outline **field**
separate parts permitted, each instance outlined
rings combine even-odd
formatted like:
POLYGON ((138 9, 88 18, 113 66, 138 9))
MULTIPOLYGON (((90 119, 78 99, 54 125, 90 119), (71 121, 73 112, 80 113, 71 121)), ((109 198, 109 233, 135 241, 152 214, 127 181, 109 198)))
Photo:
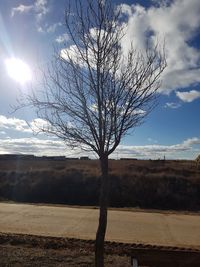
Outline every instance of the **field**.
MULTIPOLYGON (((196 211, 200 210, 200 170, 196 168, 195 162, 191 161, 146 160, 110 160, 109 165, 109 170, 111 183, 110 198, 110 207, 135 207, 147 209, 184 210, 196 211)), ((99 184, 100 180, 99 165, 97 160, 71 160, 59 161, 35 159, 36 160, 4 160, 0 159, 0 199, 21 202, 65 204, 72 205, 94 206, 98 205, 99 184)))
MULTIPOLYGON (((110 202, 110 207, 126 210, 142 209, 157 210, 158 214, 164 212, 172 214, 187 214, 199 212, 200 208, 200 171, 196 166, 195 161, 145 160, 109 160, 109 172, 111 181, 110 202)), ((35 160, 5 160, 0 157, 0 201, 36 203, 59 204, 83 206, 97 206, 100 180, 99 164, 97 160, 66 160, 62 161, 34 159, 35 160)), ((87 267, 94 266, 94 262, 93 243, 77 239, 73 239, 59 240, 55 238, 12 234, 6 234, 0 233, 0 267, 12 266, 16 267, 20 266, 52 266, 87 267)), ((164 251, 160 248, 151 247, 143 249, 143 245, 135 250, 133 244, 125 245, 119 244, 113 247, 109 242, 106 246, 106 267, 116 266, 117 267, 126 267, 130 266, 130 256, 134 252, 135 254, 149 262, 148 266, 155 266, 155 260, 161 263, 156 266, 169 266, 173 267, 182 266, 193 266, 198 267, 200 260, 199 252, 192 252, 176 251, 176 248, 170 248, 170 251, 164 251), (180 259, 182 259, 181 263, 178 263, 180 259)))

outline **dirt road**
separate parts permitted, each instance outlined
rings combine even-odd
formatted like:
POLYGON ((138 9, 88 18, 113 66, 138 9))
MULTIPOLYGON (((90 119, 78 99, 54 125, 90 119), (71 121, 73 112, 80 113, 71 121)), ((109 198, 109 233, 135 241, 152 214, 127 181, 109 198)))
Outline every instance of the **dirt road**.
MULTIPOLYGON (((119 211, 110 210, 108 218, 108 227, 106 239, 110 241, 115 241, 129 243, 139 243, 156 245, 190 247, 200 248, 200 215, 187 215, 176 213, 178 214, 145 212, 119 211)), ((70 237, 86 239, 94 239, 98 220, 98 210, 96 209, 75 208, 48 206, 21 204, 14 204, 0 203, 0 232, 7 233, 18 233, 38 235, 64 237, 70 237)))

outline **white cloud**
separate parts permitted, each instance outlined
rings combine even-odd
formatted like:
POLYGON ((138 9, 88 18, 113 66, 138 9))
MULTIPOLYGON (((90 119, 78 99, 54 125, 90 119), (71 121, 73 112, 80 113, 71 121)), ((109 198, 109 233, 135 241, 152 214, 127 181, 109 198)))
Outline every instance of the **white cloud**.
POLYGON ((13 130, 18 131, 24 133, 40 133, 41 129, 47 128, 48 127, 48 123, 44 120, 39 118, 35 119, 30 122, 26 122, 25 120, 20 119, 13 117, 15 118, 7 118, 6 116, 0 115, 0 130, 2 129, 13 130))
POLYGON ((49 128, 50 126, 47 121, 46 121, 42 119, 39 118, 35 119, 29 123, 30 129, 31 129, 33 133, 40 133, 42 129, 43 130, 49 128))
POLYGON ((183 144, 184 146, 191 147, 193 145, 199 145, 200 143, 200 138, 194 137, 192 138, 190 138, 184 141, 183 144))
POLYGON ((41 20, 43 16, 47 14, 49 11, 49 9, 47 5, 48 4, 47 0, 36 0, 34 7, 35 7, 36 16, 38 20, 41 20))
POLYGON ((11 17, 12 17, 17 13, 27 13, 34 9, 34 5, 23 5, 21 3, 18 7, 12 8, 11 13, 11 17))
POLYGON ((11 13, 11 17, 15 16, 17 13, 22 14, 23 14, 27 13, 31 11, 35 13, 34 14, 36 19, 37 28, 38 32, 43 32, 43 28, 40 24, 43 17, 48 13, 50 9, 49 9, 47 0, 36 0, 33 5, 24 5, 20 4, 19 6, 12 8, 11 13))
POLYGON ((63 34, 61 35, 56 38, 56 42, 61 43, 66 42, 70 39, 69 38, 68 34, 63 34))
MULTIPOLYGON (((174 90, 187 87, 200 82, 200 51, 191 44, 191 40, 197 35, 200 25, 200 0, 176 0, 172 1, 166 0, 160 0, 158 1, 152 0, 153 5, 149 8, 145 8, 139 4, 134 4, 130 5, 126 4, 121 4, 122 12, 127 18, 127 34, 124 36, 122 46, 125 52, 130 48, 130 42, 138 49, 144 50, 147 39, 152 43, 155 43, 156 41, 165 39, 166 47, 167 67, 163 75, 163 81, 161 91, 164 93, 169 93, 174 90)), ((37 21, 37 30, 40 32, 54 32, 58 26, 62 26, 59 22, 52 25, 41 25, 40 20, 49 12, 48 1, 46 0, 36 0, 33 5, 20 5, 12 9, 12 17, 17 13, 23 14, 27 12, 34 11, 37 21)), ((65 37, 60 36, 55 40, 58 42, 63 42, 65 37)))
POLYGON ((176 109, 182 106, 181 105, 180 103, 171 102, 167 102, 164 107, 167 108, 176 109))
POLYGON ((53 32, 51 33, 55 32, 55 31, 58 27, 62 26, 62 23, 61 22, 58 22, 53 24, 49 26, 48 26, 46 31, 49 33, 50 33, 53 32))
POLYGON ((199 98, 200 98, 200 92, 195 90, 192 90, 188 92, 182 92, 178 91, 176 92, 176 96, 184 102, 191 102, 199 98))
POLYGON ((34 11, 36 15, 37 19, 40 19, 49 12, 49 8, 47 6, 47 0, 36 0, 34 4, 32 5, 24 5, 20 4, 19 6, 12 8, 11 13, 11 17, 12 17, 17 13, 21 13, 19 14, 26 13, 27 13, 31 11, 34 11))
MULTIPOLYGON (((170 145, 159 145, 157 144, 140 146, 136 146, 120 145, 117 149, 110 157, 115 158, 129 157, 141 159, 156 159, 165 157, 168 158, 180 159, 181 158, 194 159, 200 150, 196 150, 194 146, 200 145, 200 138, 194 137, 184 141, 180 144, 170 145), (191 157, 189 155, 190 153, 191 157)), ((64 144, 61 140, 55 139, 46 139, 37 137, 31 137, 27 138, 23 138, 13 139, 9 138, 5 139, 0 139, 0 153, 21 154, 33 154, 38 156, 47 155, 64 155, 68 157, 79 157, 85 155, 86 152, 84 152, 79 148, 72 150, 64 144)), ((87 155, 94 158, 94 153, 87 152, 87 155)))
POLYGON ((14 118, 7 118, 6 116, 0 115, 0 129, 8 129, 20 131, 25 132, 29 131, 28 126, 26 122, 26 121, 20 119, 14 118))
POLYGON ((197 35, 200 25, 200 0, 176 0, 172 1, 160 1, 158 6, 152 6, 149 8, 145 8, 139 5, 122 5, 122 9, 127 17, 127 35, 124 37, 122 45, 125 52, 130 48, 130 40, 135 48, 143 50, 145 46, 145 42, 148 40, 152 43, 156 43, 156 41, 163 38, 165 39, 166 47, 167 67, 163 75, 162 92, 167 93, 179 88, 185 88, 193 84, 200 82, 200 51, 196 48, 192 46, 190 41, 197 35))
MULTIPOLYGON (((27 138, 22 138, 10 139, 12 138, 4 139, 0 139, 0 154, 33 154, 37 156, 45 156, 43 155, 52 156, 56 156, 63 155, 67 157, 79 157, 85 155, 85 152, 83 153, 80 148, 74 149, 73 150, 69 147, 66 146, 63 141, 56 139, 47 139, 36 137, 31 137, 27 138)), ((91 153, 87 153, 88 156, 95 156, 91 153)))
POLYGON ((43 33, 54 33, 59 26, 60 28, 63 24, 61 22, 57 22, 55 23, 50 25, 47 23, 46 23, 42 25, 41 23, 37 23, 37 31, 43 33))
MULTIPOLYGON (((84 66, 84 64, 86 64, 82 59, 80 53, 75 45, 70 45, 69 47, 62 49, 61 49, 60 53, 60 57, 68 61, 71 58, 73 58, 73 61, 80 66, 84 66)), ((88 53, 89 61, 92 57, 92 56, 90 52, 90 49, 88 53)), ((84 53, 84 51, 81 52, 84 53)))
POLYGON ((4 153, 16 154, 20 153, 25 154, 46 155, 58 155, 65 152, 65 147, 63 142, 62 141, 54 140, 45 140, 34 137, 30 138, 7 139, 4 139, 0 140, 0 152, 4 150, 4 153))
MULTIPOLYGON (((24 133, 30 134, 34 132, 38 132, 39 129, 49 127, 48 123, 42 119, 38 118, 29 122, 29 127, 25 120, 14 118, 8 118, 0 114, 0 134, 4 134, 3 139, 0 139, 0 153, 23 153, 39 155, 61 155, 77 157, 84 155, 84 154, 80 147, 74 150, 66 146, 63 141, 56 138, 51 138, 46 135, 38 135, 37 137, 15 138, 11 138, 6 135, 8 130, 12 130, 24 133)), ((115 158, 120 157, 126 157, 149 158, 154 159, 163 157, 164 155, 169 158, 184 158, 194 157, 199 153, 199 149, 195 150, 194 146, 200 146, 200 138, 194 137, 183 141, 182 143, 173 145, 159 145, 156 140, 149 138, 148 141, 154 144, 149 145, 139 146, 119 145, 118 149, 110 156, 115 158)), ((86 152, 90 157, 94 157, 94 153, 86 152)))
POLYGON ((123 157, 127 157, 146 158, 153 159, 162 158, 165 156, 168 158, 189 158, 189 154, 193 155, 193 158, 196 152, 194 147, 192 146, 199 145, 200 145, 200 138, 194 137, 195 138, 190 138, 186 140, 179 144, 171 145, 161 145, 157 144, 140 146, 136 146, 120 145, 117 149, 113 154, 116 158, 118 156, 123 157))
POLYGON ((132 8, 127 4, 122 4, 120 5, 119 6, 119 7, 122 13, 126 15, 131 16, 132 14, 132 8))
POLYGON ((38 25, 37 27, 37 31, 41 33, 44 33, 44 31, 43 27, 42 27, 38 25))
POLYGON ((153 4, 154 2, 155 6, 166 6, 170 5, 170 4, 172 0, 151 0, 153 4))

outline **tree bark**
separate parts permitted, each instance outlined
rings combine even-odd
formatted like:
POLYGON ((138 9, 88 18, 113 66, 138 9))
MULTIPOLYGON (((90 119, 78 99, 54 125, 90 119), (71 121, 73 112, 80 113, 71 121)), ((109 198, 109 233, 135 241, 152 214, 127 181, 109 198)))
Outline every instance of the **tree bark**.
POLYGON ((103 155, 100 159, 101 169, 102 176, 101 177, 101 184, 99 202, 100 209, 99 214, 99 223, 96 235, 95 248, 95 267, 104 267, 104 243, 107 225, 107 213, 109 194, 109 187, 108 166, 108 157, 107 155, 103 155))

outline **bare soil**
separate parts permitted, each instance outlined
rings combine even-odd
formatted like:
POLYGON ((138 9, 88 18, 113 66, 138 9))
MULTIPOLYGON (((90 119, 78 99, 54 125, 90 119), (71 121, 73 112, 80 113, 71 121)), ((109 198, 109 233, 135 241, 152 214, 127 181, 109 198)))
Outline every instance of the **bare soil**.
MULTIPOLYGON (((0 233, 0 266, 3 267, 34 267, 38 266, 45 267, 62 267, 66 266, 73 267, 90 267, 94 266, 94 240, 85 240, 70 238, 35 236, 31 235, 15 234, 0 233)), ((118 267, 131 267, 131 256, 133 256, 140 260, 140 266, 159 267, 192 267, 200 267, 200 250, 196 249, 188 249, 173 247, 154 246, 141 244, 131 244, 112 242, 105 242, 105 266, 109 267, 113 266, 118 267)))
MULTIPOLYGON (((26 235, 4 234, 0 234, 0 267, 34 267, 38 266, 47 267, 54 266, 62 267, 66 266, 73 267, 90 267, 94 266, 94 245, 93 241, 87 241, 72 239, 60 239, 45 237, 47 238, 26 235)), ((106 254, 105 259, 106 267, 116 266, 117 267, 126 267, 130 266, 130 257, 124 255, 110 254, 106 254)))

